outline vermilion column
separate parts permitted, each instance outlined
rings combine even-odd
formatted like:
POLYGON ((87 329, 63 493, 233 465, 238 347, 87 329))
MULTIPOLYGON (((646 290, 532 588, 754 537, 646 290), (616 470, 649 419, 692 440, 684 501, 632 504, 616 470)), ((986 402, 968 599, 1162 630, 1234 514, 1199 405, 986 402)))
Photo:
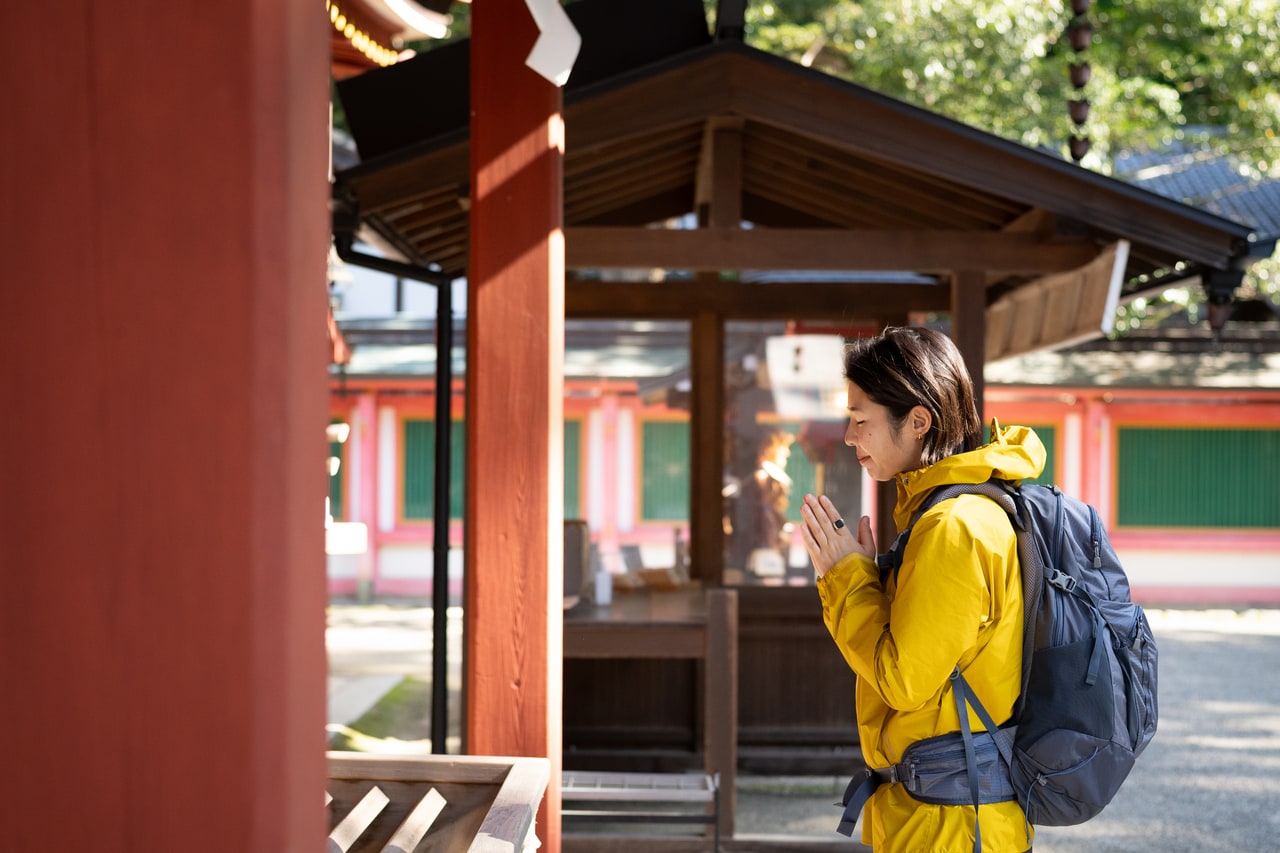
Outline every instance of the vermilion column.
POLYGON ((316 0, 238 0, 107 5, 93 0, 6 7, 6 26, 20 34, 3 53, 7 95, 0 130, 0 258, 5 325, 0 354, 6 412, 0 423, 0 686, 0 729, 7 734, 0 797, 7 815, 0 843, 4 850, 225 851, 316 851, 324 846, 325 576, 323 525, 326 444, 327 22, 316 0))
POLYGON ((538 32, 522 0, 488 0, 471 6, 471 205, 467 340, 466 716, 468 751, 475 754, 542 756, 551 759, 551 781, 538 816, 537 831, 550 853, 560 851, 559 790, 561 743, 563 462, 562 458, 563 336, 562 133, 560 90, 524 65, 538 32))

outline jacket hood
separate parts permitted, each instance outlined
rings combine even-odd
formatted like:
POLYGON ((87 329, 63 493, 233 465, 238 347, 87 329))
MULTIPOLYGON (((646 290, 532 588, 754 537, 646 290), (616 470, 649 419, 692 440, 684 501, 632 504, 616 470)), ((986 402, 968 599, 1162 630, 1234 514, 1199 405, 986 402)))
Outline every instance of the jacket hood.
POLYGON ((991 425, 992 442, 974 450, 949 456, 930 466, 901 474, 896 479, 898 496, 894 517, 899 530, 908 525, 926 497, 934 488, 945 485, 982 483, 994 478, 1016 482, 1037 477, 1044 469, 1047 453, 1041 441, 1030 427, 1012 425, 1003 427, 993 418, 991 425))

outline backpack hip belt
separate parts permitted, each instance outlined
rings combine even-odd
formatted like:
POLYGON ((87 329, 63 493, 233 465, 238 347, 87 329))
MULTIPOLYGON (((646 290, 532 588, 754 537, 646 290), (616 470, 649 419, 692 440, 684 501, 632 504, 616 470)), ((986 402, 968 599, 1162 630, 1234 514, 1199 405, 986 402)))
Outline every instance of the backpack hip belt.
POLYGON ((837 831, 850 836, 865 803, 879 786, 885 784, 901 784, 911 797, 921 802, 938 805, 975 805, 973 781, 977 781, 978 803, 985 804, 1013 801, 1017 798, 1007 762, 1002 754, 1014 738, 1014 727, 971 733, 968 745, 963 731, 945 734, 914 742, 904 753, 900 762, 887 768, 867 769, 865 776, 852 779, 840 804, 846 808, 837 831), (970 753, 978 772, 971 777, 970 753))

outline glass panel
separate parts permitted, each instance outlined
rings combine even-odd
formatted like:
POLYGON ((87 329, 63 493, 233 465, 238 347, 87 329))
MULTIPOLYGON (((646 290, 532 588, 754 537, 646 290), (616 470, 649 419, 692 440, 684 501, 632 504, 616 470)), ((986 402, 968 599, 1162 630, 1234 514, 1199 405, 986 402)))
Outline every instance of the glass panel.
POLYGON ((617 582, 641 584, 640 569, 668 570, 664 575, 676 581, 687 579, 687 542, 689 533, 690 373, 689 322, 680 321, 567 320, 565 338, 565 518, 586 520, 586 537, 576 528, 566 531, 566 597, 591 594, 596 571, 631 575, 617 582), (585 539, 585 551, 569 547, 585 539), (580 573, 570 561, 585 565, 580 573))
POLYGON ((838 330, 809 332, 799 323, 735 322, 726 325, 726 450, 728 457, 724 486, 725 583, 772 585, 803 585, 813 583, 813 570, 799 531, 800 507, 805 493, 827 494, 846 517, 855 518, 862 514, 863 475, 854 454, 844 446, 846 392, 843 371, 844 334, 838 330))

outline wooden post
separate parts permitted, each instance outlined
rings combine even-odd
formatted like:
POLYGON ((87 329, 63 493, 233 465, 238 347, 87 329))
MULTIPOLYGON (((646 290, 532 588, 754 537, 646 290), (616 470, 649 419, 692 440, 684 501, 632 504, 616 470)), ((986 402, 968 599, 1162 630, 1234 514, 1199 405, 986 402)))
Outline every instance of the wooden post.
POLYGON ((728 727, 718 726, 707 734, 706 770, 719 776, 719 830, 722 837, 733 838, 735 831, 738 697, 739 693, 738 594, 736 589, 717 588, 709 590, 707 596, 707 649, 704 663, 703 696, 706 721, 730 720, 736 722, 728 727))
POLYGON ((560 805, 562 656, 563 386, 563 286, 562 185, 563 133, 560 90, 523 64, 539 32, 522 0, 489 0, 473 5, 471 21, 471 210, 467 340, 466 649, 465 654, 467 751, 476 754, 547 757, 551 762, 550 783, 538 817, 537 833, 549 853, 560 851, 560 805))
POLYGON ((952 336, 964 359, 973 380, 975 400, 980 420, 983 419, 985 386, 983 372, 985 363, 986 307, 986 276, 982 271, 963 270, 954 272, 951 294, 952 336))
POLYGON ((691 326, 691 370, 693 381, 691 409, 691 455, 690 534, 691 574, 707 585, 722 584, 724 558, 723 499, 725 428, 725 389, 724 385, 725 337, 723 316, 715 311, 703 311, 694 316, 691 326))
MULTIPOLYGON (((724 556, 723 497, 725 454, 725 305, 714 305, 696 313, 691 324, 690 359, 693 384, 691 411, 691 467, 690 522, 692 575, 708 586, 723 583, 724 556)), ((738 228, 742 222, 742 141, 741 120, 733 117, 719 117, 708 121, 704 135, 696 198, 701 227, 738 228)), ((719 279, 719 272, 699 273, 698 280, 713 283, 719 279)))
POLYGON ((69 0, 54 14, 37 3, 7 8, 7 25, 22 35, 6 51, 9 84, 0 143, 8 204, 1 215, 7 327, 0 343, 8 416, 3 419, 4 483, 0 499, 5 587, 0 598, 0 727, 7 733, 5 850, 312 851, 324 848, 325 568, 323 517, 328 412, 326 327, 328 20, 314 0, 237 0, 120 6, 107 11, 97 0, 69 0))
MULTIPOLYGON (((881 553, 887 551, 892 544, 898 532, 894 517, 897 498, 897 487, 895 479, 882 482, 877 482, 874 487, 875 491, 876 513, 872 521, 877 549, 881 553)), ((891 312, 885 311, 882 316, 884 327, 908 325, 909 317, 905 312, 891 312)))

